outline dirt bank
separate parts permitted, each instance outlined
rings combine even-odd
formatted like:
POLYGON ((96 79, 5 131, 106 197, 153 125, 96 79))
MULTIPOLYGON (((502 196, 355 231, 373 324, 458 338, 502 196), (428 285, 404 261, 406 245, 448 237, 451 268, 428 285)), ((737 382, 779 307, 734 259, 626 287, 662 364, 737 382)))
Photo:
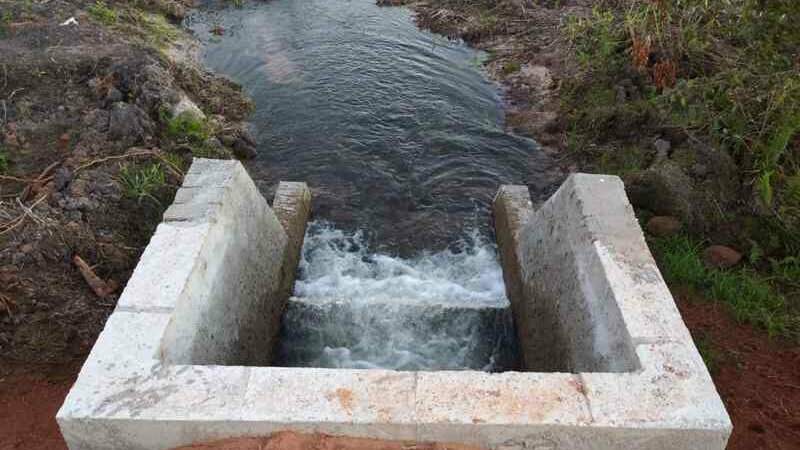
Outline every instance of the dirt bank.
POLYGON ((141 7, 128 6, 130 2, 95 3, 86 1, 56 0, 45 4, 1 0, 2 26, 0 77, 0 157, 0 357, 4 362, 59 363, 82 359, 89 350, 165 208, 169 204, 192 155, 230 157, 233 147, 247 149, 249 138, 241 122, 252 106, 233 83, 205 72, 189 58, 192 40, 167 19, 182 15, 185 5, 170 1, 139 2, 141 7), (76 265, 76 256, 84 260, 100 280, 100 291, 93 290, 76 265))

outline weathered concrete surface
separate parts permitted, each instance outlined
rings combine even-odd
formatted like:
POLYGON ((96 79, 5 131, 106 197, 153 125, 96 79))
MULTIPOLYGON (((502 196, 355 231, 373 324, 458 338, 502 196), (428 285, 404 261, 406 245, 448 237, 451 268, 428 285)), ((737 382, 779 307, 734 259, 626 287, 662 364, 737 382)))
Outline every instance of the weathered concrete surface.
POLYGON ((650 253, 619 178, 612 176, 575 174, 568 178, 556 194, 534 212, 522 193, 523 187, 502 186, 495 200, 495 220, 506 282, 527 369, 537 371, 565 371, 578 373, 579 390, 583 393, 592 417, 588 435, 581 429, 568 438, 551 440, 573 448, 724 449, 731 430, 730 420, 699 354, 650 253))
POLYGON ((256 348, 267 350, 271 333, 252 327, 283 305, 270 295, 281 288, 280 272, 291 239, 237 162, 197 161, 149 247, 56 418, 71 450, 127 449, 160 450, 201 441, 244 436, 266 436, 283 430, 354 437, 470 444, 497 450, 723 450, 731 430, 731 423, 646 246, 618 178, 574 174, 544 206, 533 212, 521 188, 502 188, 495 211, 505 270, 516 264, 508 291, 524 326, 518 333, 530 368, 541 372, 490 373, 469 371, 403 372, 398 371, 203 365, 206 360, 224 364, 244 357, 250 350, 237 347, 241 338, 265 338, 256 348), (553 373, 540 368, 550 364, 574 373, 553 373))
POLYGON ((291 294, 296 270, 298 266, 307 224, 311 214, 311 192, 306 184, 301 182, 280 182, 273 201, 272 208, 287 235, 287 244, 283 264, 284 272, 281 285, 287 295, 291 294))

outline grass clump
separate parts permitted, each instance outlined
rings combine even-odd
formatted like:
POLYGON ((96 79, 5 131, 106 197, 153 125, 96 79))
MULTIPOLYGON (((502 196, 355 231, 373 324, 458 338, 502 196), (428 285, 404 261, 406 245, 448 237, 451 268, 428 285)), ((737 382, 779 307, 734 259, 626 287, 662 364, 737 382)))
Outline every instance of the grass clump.
POLYGON ((784 296, 774 278, 764 276, 750 269, 721 270, 706 267, 702 260, 700 252, 701 244, 685 236, 655 239, 651 244, 659 262, 660 267, 668 281, 690 287, 716 300, 724 302, 730 306, 736 319, 742 322, 751 323, 764 329, 772 336, 782 336, 800 340, 800 314, 789 307, 784 296))
POLYGON ((116 24, 118 20, 118 12, 114 9, 110 7, 102 0, 97 0, 96 2, 88 7, 88 13, 93 19, 105 25, 110 26, 116 24))
POLYGON ((0 174, 6 174, 9 168, 9 158, 6 150, 1 144, 0 146, 0 174))
POLYGON ((166 119, 166 132, 169 137, 177 141, 197 144, 202 143, 208 139, 210 134, 209 127, 205 119, 190 111, 184 111, 176 116, 166 119))
POLYGON ((144 165, 125 164, 121 167, 118 178, 123 190, 123 194, 127 197, 140 202, 145 199, 149 199, 160 205, 160 203, 156 195, 161 188, 166 184, 166 177, 162 166, 158 163, 153 163, 144 165))
POLYGON ((521 69, 521 64, 517 61, 509 61, 505 63, 504 63, 502 67, 502 71, 504 75, 509 75, 520 71, 521 69))
POLYGON ((160 14, 149 13, 133 7, 125 12, 125 16, 128 20, 126 26, 127 31, 140 39, 148 46, 161 50, 165 48, 171 43, 178 39, 180 31, 177 27, 170 23, 166 17, 160 14))

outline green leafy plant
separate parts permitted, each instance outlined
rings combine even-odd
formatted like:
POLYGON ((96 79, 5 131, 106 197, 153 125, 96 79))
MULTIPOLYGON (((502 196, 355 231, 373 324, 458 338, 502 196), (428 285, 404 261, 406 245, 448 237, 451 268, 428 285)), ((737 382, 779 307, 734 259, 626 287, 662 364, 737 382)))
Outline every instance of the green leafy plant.
POLYGON ((765 329, 770 335, 777 335, 800 339, 800 315, 787 306, 786 300, 773 283, 771 279, 746 268, 726 270, 713 269, 705 266, 700 255, 701 244, 685 236, 655 239, 651 244, 660 266, 666 278, 673 283, 689 286, 705 294, 714 299, 729 304, 736 320, 753 324, 765 329))
POLYGON ((194 143, 203 143, 210 135, 209 127, 206 121, 196 114, 189 111, 184 112, 167 120, 166 127, 166 131, 168 136, 176 140, 194 143))
POLYGON ((9 165, 9 160, 8 155, 5 149, 1 144, 0 147, 0 174, 4 174, 8 171, 9 165))
POLYGON ((90 16, 97 21, 105 25, 110 26, 116 24, 118 20, 118 15, 117 11, 110 7, 102 0, 98 0, 87 8, 90 16))
POLYGON ((160 205, 160 203, 156 196, 157 191, 164 186, 166 182, 164 170, 158 162, 144 165, 124 164, 120 169, 118 178, 123 190, 125 196, 136 200, 140 202, 144 199, 149 199, 160 205))

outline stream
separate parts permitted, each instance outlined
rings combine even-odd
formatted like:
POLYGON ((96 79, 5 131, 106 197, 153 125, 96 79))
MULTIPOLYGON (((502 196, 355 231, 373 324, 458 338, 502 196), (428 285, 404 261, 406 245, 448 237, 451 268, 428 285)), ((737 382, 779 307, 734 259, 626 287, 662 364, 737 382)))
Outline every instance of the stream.
POLYGON ((246 165, 260 189, 270 199, 278 181, 305 181, 313 190, 314 223, 308 229, 294 297, 284 318, 280 365, 369 368, 380 367, 404 370, 453 369, 502 370, 515 366, 513 329, 491 227, 491 201, 501 183, 540 186, 531 193, 540 198, 552 184, 551 162, 534 141, 505 130, 502 92, 489 80, 481 67, 487 55, 468 46, 416 28, 411 10, 400 7, 377 7, 373 0, 300 0, 246 1, 241 5, 219 0, 202 2, 184 23, 202 42, 202 57, 207 67, 240 83, 257 107, 250 119, 258 144, 258 156, 246 165), (218 26, 225 31, 221 37, 211 32, 218 26))

